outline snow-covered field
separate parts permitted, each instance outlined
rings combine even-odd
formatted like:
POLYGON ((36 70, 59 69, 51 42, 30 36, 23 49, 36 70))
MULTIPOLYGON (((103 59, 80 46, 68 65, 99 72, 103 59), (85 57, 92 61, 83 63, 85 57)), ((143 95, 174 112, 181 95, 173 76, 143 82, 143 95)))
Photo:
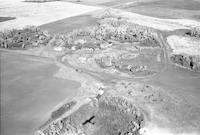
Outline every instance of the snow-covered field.
MULTIPOLYGON (((179 29, 189 29, 193 27, 200 26, 200 22, 194 20, 184 19, 162 19, 154 17, 147 16, 138 14, 136 13, 128 12, 123 10, 115 9, 110 9, 103 13, 108 14, 110 14, 111 15, 123 17, 128 19, 129 22, 145 26, 160 30, 169 31, 171 31, 179 29)), ((101 13, 102 15, 102 11, 97 11, 100 13, 95 13, 99 16, 101 13)))
POLYGON ((196 55, 200 55, 200 40, 196 39, 192 39, 188 37, 175 36, 175 35, 173 36, 169 36, 167 39, 167 41, 172 49, 174 54, 181 54, 196 55))
MULTIPOLYGON (((89 6, 78 4, 68 2, 58 1, 41 3, 23 2, 23 0, 0 0, 0 17, 15 17, 16 19, 3 22, 0 22, 0 30, 8 29, 13 28, 20 28, 24 27, 28 25, 33 25, 37 26, 55 21, 66 18, 83 14, 89 12, 96 11, 94 10, 102 9, 102 7, 89 6)), ((179 29, 184 29, 193 27, 198 26, 200 26, 200 22, 192 20, 182 19, 161 19, 153 17, 146 16, 134 13, 124 11, 116 9, 112 9, 111 13, 118 16, 125 17, 129 18, 129 21, 138 24, 150 27, 161 30, 167 30, 169 31, 179 29)), ((103 10, 100 10, 99 13, 94 12, 96 13, 94 14, 102 14, 103 10)))
POLYGON ((24 27, 28 25, 33 25, 37 26, 55 21, 69 17, 75 16, 89 12, 100 9, 99 7, 88 6, 66 2, 58 1, 53 2, 37 3, 27 2, 23 2, 23 0, 0 0, 0 17, 15 17, 16 19, 3 22, 0 22, 0 30, 15 28, 20 28, 24 27))

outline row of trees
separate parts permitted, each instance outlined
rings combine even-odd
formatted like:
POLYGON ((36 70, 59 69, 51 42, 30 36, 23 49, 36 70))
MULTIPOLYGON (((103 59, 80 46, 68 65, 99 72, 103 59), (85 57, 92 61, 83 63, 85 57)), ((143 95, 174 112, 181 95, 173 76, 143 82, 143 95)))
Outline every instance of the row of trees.
MULTIPOLYGON (((56 46, 61 46, 67 48, 72 48, 72 46, 77 45, 78 47, 78 44, 74 44, 75 41, 81 38, 87 37, 92 40, 95 40, 101 42, 106 42, 109 40, 113 40, 129 42, 152 42, 152 41, 156 43, 157 41, 157 33, 152 29, 148 28, 138 25, 129 23, 126 21, 122 19, 116 18, 106 18, 101 21, 100 21, 98 25, 90 27, 87 27, 83 29, 75 30, 73 32, 63 35, 60 34, 56 35, 49 35, 48 33, 41 30, 35 27, 28 27, 20 30, 16 30, 16 29, 8 31, 0 32, 0 47, 6 48, 21 47, 19 48, 33 47, 37 47, 42 45, 47 46, 45 45, 56 46)), ((88 42, 86 42, 82 45, 83 47, 88 44, 88 42)))

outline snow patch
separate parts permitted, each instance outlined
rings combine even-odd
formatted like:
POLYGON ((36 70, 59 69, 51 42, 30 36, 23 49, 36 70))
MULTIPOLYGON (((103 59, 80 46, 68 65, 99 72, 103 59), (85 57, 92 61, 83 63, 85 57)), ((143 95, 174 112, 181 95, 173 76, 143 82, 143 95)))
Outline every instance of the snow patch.
POLYGON ((175 35, 167 37, 167 41, 172 49, 174 54, 181 54, 196 55, 200 55, 200 40, 194 38, 186 37, 178 36, 175 35))
POLYGON ((41 25, 69 17, 75 16, 89 12, 100 9, 100 7, 89 6, 71 3, 67 2, 57 1, 52 2, 38 3, 24 2, 21 0, 0 0, 0 16, 3 17, 15 17, 16 19, 3 22, 0 22, 0 30, 10 29, 17 28, 22 28, 28 25, 32 25, 37 26, 41 25))
POLYGON ((169 130, 167 129, 163 129, 156 126, 151 126, 149 127, 141 128, 139 132, 141 135, 197 135, 199 134, 195 132, 187 133, 173 133, 169 130))

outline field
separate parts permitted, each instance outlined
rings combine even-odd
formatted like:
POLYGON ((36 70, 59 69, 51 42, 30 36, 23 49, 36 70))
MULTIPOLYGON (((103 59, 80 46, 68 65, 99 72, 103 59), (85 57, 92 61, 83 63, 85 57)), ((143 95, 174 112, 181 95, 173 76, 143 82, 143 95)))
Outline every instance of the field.
MULTIPOLYGON (((199 20, 200 18, 199 13, 200 15, 200 10, 199 4, 200 6, 200 1, 198 0, 189 0, 191 1, 185 0, 132 0, 106 0, 100 1, 96 0, 84 0, 80 2, 79 3, 87 5, 98 5, 112 7, 118 8, 135 13, 138 13, 144 15, 161 18, 170 19, 192 19, 199 20)), ((62 0, 65 1, 76 2, 76 0, 62 0)))
POLYGON ((9 20, 16 19, 13 17, 0 17, 0 22, 3 22, 9 20))
POLYGON ((55 21, 69 17, 70 17, 82 14, 93 11, 98 9, 100 8, 95 7, 80 5, 69 3, 57 1, 53 2, 37 3, 22 2, 19 0, 13 2, 13 0, 9 0, 7 1, 2 0, 1 4, 0 15, 2 17, 6 16, 13 17, 17 18, 8 22, 4 22, 0 24, 0 28, 1 30, 11 28, 22 28, 26 26, 27 24, 29 25, 33 25, 37 26, 55 21))
POLYGON ((200 7, 200 0, 101 0, 64 0, 45 2, 26 2, 10 0, 0 0, 0 27, 1 95, 1 135, 29 135, 33 134, 40 135, 78 135, 82 134, 87 135, 198 135, 200 131, 200 55, 199 21, 200 7))
POLYGON ((75 29, 79 29, 89 26, 95 25, 97 23, 97 19, 91 16, 86 14, 87 15, 83 15, 72 17, 71 17, 57 21, 49 23, 42 25, 39 26, 41 29, 46 30, 51 33, 54 34, 68 33, 73 31, 75 29))
POLYGON ((183 0, 153 0, 155 1, 146 2, 142 2, 132 6, 130 5, 128 5, 125 9, 132 12, 150 16, 161 18, 165 18, 179 19, 192 19, 199 20, 200 16, 199 17, 200 10, 199 12, 200 6, 200 1, 196 1, 192 0, 191 1, 183 0))
POLYGON ((1 130, 1 134, 8 135, 12 134, 15 135, 30 135, 37 129, 39 125, 43 124, 50 115, 51 110, 53 109, 52 107, 56 106, 65 100, 67 97, 70 98, 76 95, 77 90, 80 84, 74 81, 60 79, 53 77, 53 76, 57 69, 57 66, 54 65, 52 61, 45 58, 39 58, 32 56, 28 56, 24 57, 23 55, 15 53, 1 51, 1 118, 1 130))

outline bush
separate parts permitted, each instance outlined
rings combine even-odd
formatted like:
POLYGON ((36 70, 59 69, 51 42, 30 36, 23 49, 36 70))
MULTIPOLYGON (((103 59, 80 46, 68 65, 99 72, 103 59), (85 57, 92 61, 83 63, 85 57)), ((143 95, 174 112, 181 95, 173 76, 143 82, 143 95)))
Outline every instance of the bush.
POLYGON ((200 25, 199 27, 195 27, 191 29, 190 34, 190 35, 195 37, 200 38, 200 25))
POLYGON ((19 30, 15 29, 7 31, 1 32, 0 33, 0 47, 3 48, 25 48, 29 46, 32 47, 37 47, 41 45, 47 45, 51 37, 48 33, 44 32, 39 29, 35 27, 29 27, 19 30))
POLYGON ((53 38, 49 41, 48 46, 56 47, 55 46, 57 47, 59 46, 66 47, 68 44, 68 37, 64 35, 58 34, 51 37, 53 38))
POLYGON ((190 56, 182 54, 174 54, 176 55, 172 55, 171 58, 171 59, 174 63, 186 68, 191 69, 189 70, 198 71, 199 73, 200 69, 200 58, 197 56, 190 56))

